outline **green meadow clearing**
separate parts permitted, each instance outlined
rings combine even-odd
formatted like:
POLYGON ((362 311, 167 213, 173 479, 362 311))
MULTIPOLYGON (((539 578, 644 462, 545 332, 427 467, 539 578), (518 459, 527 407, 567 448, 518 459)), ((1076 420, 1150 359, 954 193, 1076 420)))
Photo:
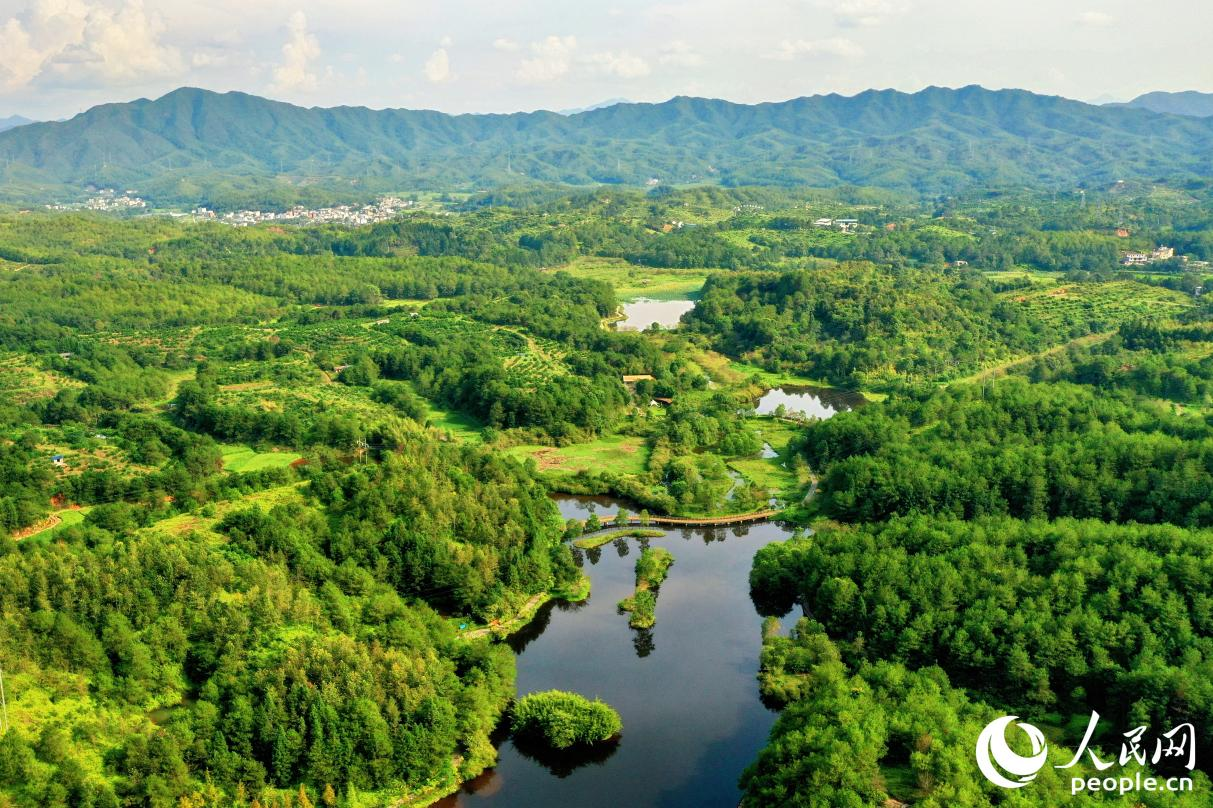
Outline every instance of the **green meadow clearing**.
POLYGON ((692 298, 703 286, 712 270, 692 269, 688 270, 659 268, 634 265, 620 259, 589 257, 580 257, 569 264, 558 268, 576 277, 602 281, 612 284, 620 300, 625 301, 640 298, 667 300, 692 298))
POLYGON ((533 445, 523 445, 510 448, 506 452, 518 459, 533 459, 541 472, 549 472, 574 474, 580 471, 598 471, 624 475, 640 475, 647 469, 649 449, 643 438, 631 436, 613 435, 589 442, 560 447, 533 445))
POLYGON ((245 446, 221 444, 223 466, 226 471, 237 473, 243 473, 259 471, 267 469, 284 468, 301 459, 302 455, 293 451, 279 450, 267 452, 260 452, 245 446))

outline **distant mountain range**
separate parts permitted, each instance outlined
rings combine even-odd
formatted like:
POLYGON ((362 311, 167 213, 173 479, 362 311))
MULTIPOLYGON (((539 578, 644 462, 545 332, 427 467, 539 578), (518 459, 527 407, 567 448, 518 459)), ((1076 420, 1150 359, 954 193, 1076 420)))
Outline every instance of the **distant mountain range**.
POLYGON ((700 183, 835 186, 851 184, 883 187, 923 194, 944 194, 977 187, 1070 188, 1132 178, 1155 180, 1213 176, 1213 119, 1178 117, 1130 107, 1099 106, 1017 90, 990 91, 976 86, 959 89, 930 88, 914 94, 872 90, 852 97, 829 95, 752 105, 681 96, 660 104, 623 103, 566 116, 551 112, 484 115, 450 115, 432 111, 304 108, 245 94, 183 88, 158 99, 99 106, 66 121, 30 124, 0 133, 0 193, 25 198, 75 192, 88 185, 134 189, 157 203, 270 204, 390 190, 479 189, 537 181, 582 185, 603 183, 660 184, 700 183))
POLYGON ((18 115, 14 115, 9 117, 0 118, 0 132, 27 124, 34 123, 33 120, 18 115))
POLYGON ((1204 93, 1193 91, 1185 92, 1153 92, 1144 94, 1123 105, 1155 112, 1197 117, 1213 117, 1213 93, 1204 93))
POLYGON ((621 104, 633 103, 625 98, 613 98, 597 103, 582 107, 573 108, 558 110, 559 114, 566 115, 574 115, 595 110, 602 109, 621 104))

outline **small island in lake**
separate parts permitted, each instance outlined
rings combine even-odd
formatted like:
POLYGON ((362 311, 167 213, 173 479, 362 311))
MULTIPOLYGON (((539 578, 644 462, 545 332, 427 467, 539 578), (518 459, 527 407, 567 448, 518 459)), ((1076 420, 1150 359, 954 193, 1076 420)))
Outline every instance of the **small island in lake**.
POLYGON ((536 740, 541 740, 554 749, 565 749, 609 740, 622 730, 622 722, 618 713, 606 703, 596 699, 590 700, 576 693, 552 690, 528 695, 517 701, 513 709, 512 726, 514 734, 536 740))
POLYGON ((632 614, 628 624, 634 628, 650 628, 655 625, 656 589, 665 579, 669 568, 674 563, 674 556, 665 548, 645 548, 636 563, 636 587, 633 595, 620 601, 619 608, 632 614))

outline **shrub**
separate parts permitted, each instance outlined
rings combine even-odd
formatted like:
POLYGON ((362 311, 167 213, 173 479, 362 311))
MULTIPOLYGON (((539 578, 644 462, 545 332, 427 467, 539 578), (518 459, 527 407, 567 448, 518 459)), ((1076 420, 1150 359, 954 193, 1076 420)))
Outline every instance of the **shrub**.
POLYGON ((541 739, 553 748, 564 749, 580 744, 589 744, 609 739, 621 730, 622 722, 617 712, 601 700, 589 700, 577 694, 553 690, 528 695, 517 701, 514 708, 512 725, 514 733, 541 739))

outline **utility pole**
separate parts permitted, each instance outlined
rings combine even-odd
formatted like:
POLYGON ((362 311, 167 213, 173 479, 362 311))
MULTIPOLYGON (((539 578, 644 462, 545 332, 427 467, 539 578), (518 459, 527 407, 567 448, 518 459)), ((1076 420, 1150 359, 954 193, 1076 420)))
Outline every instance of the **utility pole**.
POLYGON ((6 702, 3 680, 3 672, 2 665, 0 665, 0 736, 4 735, 8 729, 7 707, 6 702))

